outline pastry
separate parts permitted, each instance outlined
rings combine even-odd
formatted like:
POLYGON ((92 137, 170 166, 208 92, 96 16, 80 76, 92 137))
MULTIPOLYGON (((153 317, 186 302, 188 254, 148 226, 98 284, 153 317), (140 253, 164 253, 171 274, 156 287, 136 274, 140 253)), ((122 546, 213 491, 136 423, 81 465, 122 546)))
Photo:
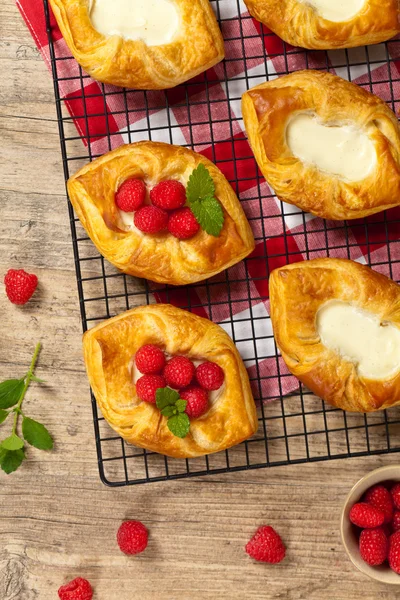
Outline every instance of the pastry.
POLYGON ((140 142, 120 147, 95 160, 84 167, 68 181, 69 197, 84 227, 101 254, 123 272, 157 282, 179 285, 200 281, 212 276, 240 261, 254 249, 254 239, 248 222, 238 199, 229 183, 216 166, 203 156, 180 146, 151 142, 140 142), (186 200, 185 194, 194 178, 198 181, 206 179, 204 202, 196 201, 191 205, 200 219, 201 227, 187 206, 183 206, 186 200), (205 230, 207 217, 215 219, 209 223, 210 227, 205 230), (128 194, 124 200, 124 193, 126 187, 128 194), (205 223, 201 220, 205 210, 205 223), (130 201, 133 211, 129 212, 130 201))
POLYGON ((313 71, 300 71, 255 87, 243 95, 243 116, 250 143, 261 171, 280 199, 323 218, 337 220, 361 218, 400 204, 400 138, 397 118, 382 100, 357 86, 329 73, 313 71))
POLYGON ((348 411, 367 412, 388 408, 400 404, 400 286, 383 275, 355 262, 343 259, 326 258, 297 263, 280 268, 271 273, 270 283, 271 316, 276 342, 290 371, 314 393, 334 406, 348 411))
POLYGON ((389 39, 397 34, 400 30, 399 22, 400 13, 398 0, 244 0, 252 16, 263 23, 270 29, 291 45, 312 49, 331 49, 348 48, 379 43, 389 39))
POLYGON ((219 326, 206 319, 172 306, 155 304, 132 309, 95 327, 84 335, 84 354, 89 380, 101 411, 111 427, 127 441, 139 447, 177 458, 190 458, 220 451, 239 443, 255 433, 258 426, 255 404, 252 396, 247 372, 235 346, 225 331, 219 326), (184 432, 175 429, 176 423, 171 423, 175 410, 188 421, 188 429, 184 432), (181 405, 169 404, 167 399, 180 395, 181 405), (170 383, 176 388, 191 385, 177 392, 168 387, 170 383), (206 405, 198 407, 204 396, 206 405), (165 402, 160 406, 158 393, 165 402))
POLYGON ((224 59, 224 46, 223 39, 210 4, 207 0, 50 0, 51 7, 67 45, 78 63, 95 79, 102 82, 135 89, 164 89, 171 88, 198 75, 224 59))

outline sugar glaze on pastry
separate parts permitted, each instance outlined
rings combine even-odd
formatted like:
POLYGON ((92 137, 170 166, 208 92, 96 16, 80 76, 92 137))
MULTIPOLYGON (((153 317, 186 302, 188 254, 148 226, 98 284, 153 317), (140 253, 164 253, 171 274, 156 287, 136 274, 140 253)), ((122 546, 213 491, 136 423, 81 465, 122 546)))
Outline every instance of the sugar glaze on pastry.
POLYGON ((325 219, 339 220, 361 218, 400 204, 400 131, 397 117, 382 100, 358 86, 329 73, 309 70, 296 72, 259 85, 245 93, 242 100, 243 117, 248 138, 258 164, 265 178, 280 199, 325 219))
POLYGON ((285 362, 291 372, 318 396, 336 407, 355 412, 368 412, 386 408, 400 404, 400 285, 368 267, 350 260, 329 258, 301 262, 282 267, 272 272, 270 282, 271 317, 275 339, 285 362))
POLYGON ((310 163, 322 170, 330 173, 348 181, 358 181, 367 177, 375 167, 377 162, 376 150, 373 142, 363 130, 353 126, 326 124, 322 123, 315 114, 299 113, 288 121, 286 132, 288 146, 295 156, 306 163, 310 163))
POLYGON ((353 18, 362 10, 366 3, 366 0, 301 0, 306 2, 316 9, 318 15, 327 20, 334 22, 342 22, 347 21, 353 18))

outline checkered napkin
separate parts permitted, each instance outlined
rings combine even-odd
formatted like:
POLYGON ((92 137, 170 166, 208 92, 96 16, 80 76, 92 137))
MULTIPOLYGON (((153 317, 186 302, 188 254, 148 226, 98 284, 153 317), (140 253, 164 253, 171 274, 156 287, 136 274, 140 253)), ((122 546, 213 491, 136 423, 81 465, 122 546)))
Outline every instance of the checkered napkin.
MULTIPOLYGON (((251 18, 242 0, 215 0, 212 4, 219 19, 225 40, 226 60, 184 86, 167 91, 125 91, 98 83, 83 73, 71 55, 51 14, 51 24, 60 94, 84 143, 94 157, 122 144, 147 138, 191 146, 218 164, 237 192, 253 228, 257 245, 252 257, 211 280, 207 286, 201 284, 171 291, 153 286, 156 299, 187 307, 189 302, 193 311, 219 322, 234 339, 247 365, 256 397, 268 400, 296 390, 299 383, 288 372, 275 347, 269 315, 268 276, 272 269, 287 263, 325 256, 344 257, 367 263, 395 280, 400 280, 400 211, 396 209, 364 220, 345 223, 323 221, 277 200, 260 175, 244 133, 240 101, 241 95, 248 88, 288 72, 308 68, 327 69, 366 88, 381 97, 395 110, 400 98, 400 39, 372 47, 330 52, 306 52, 289 46, 251 18)), ((37 0, 17 0, 17 4, 47 65, 52 69, 43 8, 37 0)))

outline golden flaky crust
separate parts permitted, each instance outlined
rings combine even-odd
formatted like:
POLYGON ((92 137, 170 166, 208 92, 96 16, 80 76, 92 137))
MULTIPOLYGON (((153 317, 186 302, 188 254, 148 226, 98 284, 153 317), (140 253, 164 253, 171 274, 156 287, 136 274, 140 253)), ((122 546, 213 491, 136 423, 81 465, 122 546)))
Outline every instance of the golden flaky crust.
POLYGON ((390 407, 400 403, 400 374, 389 379, 377 381, 360 377, 356 366, 322 344, 316 328, 316 313, 321 306, 328 301, 338 299, 375 314, 384 322, 391 322, 400 328, 400 286, 386 277, 358 263, 348 260, 327 258, 302 262, 279 268, 271 273, 270 284, 271 316, 276 342, 289 369, 295 376, 317 395, 336 407, 355 412, 368 412, 390 407))
POLYGON ((400 13, 398 0, 367 0, 362 10, 352 18, 343 22, 335 22, 329 21, 319 16, 317 11, 309 2, 297 0, 244 0, 252 16, 263 23, 270 29, 291 45, 312 49, 337 49, 376 44, 389 39, 397 34, 400 30, 400 13))
POLYGON ((264 176, 279 198, 323 218, 336 220, 360 218, 400 204, 400 132, 396 116, 381 99, 353 84, 329 73, 313 71, 300 71, 255 87, 243 95, 243 116, 248 137, 259 166, 264 176), (306 164, 292 154, 286 139, 286 130, 289 119, 301 112, 315 113, 323 123, 338 125, 355 125, 365 132, 374 143, 377 154, 377 166, 366 178, 358 182, 348 182, 322 171, 312 164, 306 164))
POLYGON ((90 237, 101 254, 123 272, 157 282, 178 285, 193 283, 212 276, 240 261, 254 249, 254 237, 239 201, 231 186, 218 168, 206 158, 183 147, 153 142, 139 142, 131 145, 126 145, 108 153, 85 166, 68 181, 69 196, 77 214, 90 237), (167 232, 154 235, 144 234, 135 229, 128 231, 122 229, 121 217, 115 203, 115 192, 125 180, 134 177, 142 178, 147 184, 154 185, 164 179, 177 179, 186 184, 191 173, 200 163, 204 164, 213 178, 216 190, 216 196, 223 206, 225 219, 223 229, 218 237, 211 236, 202 229, 193 237, 187 240, 179 240, 167 232))
POLYGON ((199 456, 220 451, 242 442, 256 432, 258 424, 255 406, 246 369, 233 342, 222 328, 208 320, 169 305, 153 305, 136 308, 98 325, 84 335, 84 354, 89 380, 102 413, 114 430, 130 443, 146 449, 177 458, 186 458, 199 456), (146 343, 155 344, 171 355, 185 355, 194 360, 209 360, 219 365, 224 370, 225 380, 222 388, 210 402, 210 408, 201 418, 191 421, 190 432, 184 439, 177 438, 169 431, 166 420, 154 405, 142 401, 137 397, 132 375, 132 360, 138 349, 146 343))
POLYGON ((89 0, 49 0, 63 36, 71 52, 77 61, 93 78, 102 82, 135 89, 168 89, 188 80, 220 62, 224 57, 224 46, 223 39, 210 4, 208 0, 174 0, 180 13, 181 29, 171 43, 149 47, 141 40, 125 40, 119 36, 105 36, 95 30, 91 22, 89 12, 89 0))

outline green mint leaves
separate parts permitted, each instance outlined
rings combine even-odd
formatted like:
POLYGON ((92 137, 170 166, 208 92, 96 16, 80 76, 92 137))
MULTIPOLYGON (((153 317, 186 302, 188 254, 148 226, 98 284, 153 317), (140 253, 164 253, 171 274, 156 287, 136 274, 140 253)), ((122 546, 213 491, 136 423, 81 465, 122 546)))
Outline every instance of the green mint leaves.
POLYGON ((170 388, 167 387, 163 388, 159 388, 156 393, 156 404, 162 415, 168 419, 167 423, 168 427, 172 434, 182 439, 188 435, 190 427, 190 421, 188 416, 185 412, 187 401, 181 399, 178 393, 170 388))
POLYGON ((204 230, 210 235, 217 237, 220 235, 224 222, 224 216, 221 204, 215 197, 215 186, 212 177, 206 167, 201 162, 190 176, 186 189, 186 196, 188 204, 196 219, 204 230))
POLYGON ((50 450, 53 446, 53 441, 51 436, 45 427, 40 423, 24 415, 21 408, 27 391, 31 382, 43 383, 43 381, 33 375, 41 345, 37 344, 28 373, 21 379, 11 379, 0 383, 0 424, 5 422, 9 415, 13 414, 12 434, 0 443, 0 467, 6 474, 10 474, 18 469, 26 457, 24 448, 25 444, 24 440, 34 447, 43 450, 50 450), (23 419, 22 424, 22 430, 23 440, 17 433, 19 418, 21 414, 23 419), (5 410, 11 408, 13 410, 5 410))

